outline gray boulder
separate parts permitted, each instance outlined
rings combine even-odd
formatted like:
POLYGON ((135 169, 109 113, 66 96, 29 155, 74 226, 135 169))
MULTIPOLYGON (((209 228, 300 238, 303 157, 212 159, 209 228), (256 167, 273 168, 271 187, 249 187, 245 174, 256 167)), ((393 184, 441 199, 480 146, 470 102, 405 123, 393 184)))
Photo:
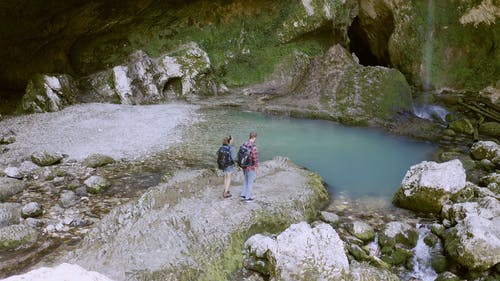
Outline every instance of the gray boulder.
POLYGON ((444 203, 454 194, 458 192, 466 186, 466 174, 461 162, 457 159, 442 163, 438 163, 430 161, 424 161, 419 164, 412 166, 405 176, 400 187, 395 194, 392 202, 396 205, 407 209, 429 213, 439 213, 444 203))
MULTIPOLYGON (((6 144, 10 144, 15 142, 16 140, 15 133, 11 130, 7 130, 9 131, 4 131, 0 132, 0 145, 6 144)), ((0 119, 1 121, 1 116, 0 119)))
POLYGON ((411 248, 415 247, 418 239, 418 231, 413 227, 409 224, 404 222, 394 221, 395 222, 390 222, 385 225, 382 231, 379 235, 379 243, 382 248, 387 246, 392 247, 398 243, 400 243, 411 248))
POLYGON ((100 176, 92 176, 90 177, 84 181, 84 183, 87 187, 87 191, 90 193, 100 193, 107 189, 110 185, 109 181, 104 178, 100 176))
POLYGON ((338 224, 340 219, 338 215, 334 213, 325 211, 321 211, 320 214, 320 218, 321 220, 330 224, 334 226, 338 224))
POLYGON ((19 169, 20 168, 14 167, 10 167, 10 166, 4 169, 4 171, 5 175, 10 178, 18 179, 22 179, 24 176, 19 169))
POLYGON ((17 203, 0 203, 0 228, 8 226, 13 224, 17 224, 20 222, 21 214, 21 205, 17 203))
POLYGON ((279 280, 341 280, 343 272, 349 271, 349 264, 345 253, 344 244, 335 231, 329 224, 321 223, 312 228, 306 221, 292 225, 275 238, 257 234, 249 238, 244 246, 245 253, 244 264, 251 269, 253 264, 259 264, 259 260, 267 264, 268 273, 272 279, 279 280))
POLYGON ((485 159, 492 160, 496 157, 500 157, 500 148, 498 144, 492 141, 479 141, 475 143, 471 147, 470 151, 471 155, 477 160, 481 160, 485 159))
MULTIPOLYGON (((139 199, 115 208, 93 227, 76 249, 60 257, 56 262, 75 262, 90 270, 98 270, 115 280, 179 280, 188 273, 191 280, 230 280, 230 273, 241 267, 242 254, 241 250, 244 243, 252 234, 266 232, 279 232, 292 223, 313 219, 328 201, 327 192, 319 176, 297 166, 284 158, 261 163, 259 170, 259 176, 254 185, 255 201, 251 203, 243 203, 237 198, 222 199, 221 188, 222 179, 213 169, 177 171, 167 183, 149 189, 139 199), (281 191, 287 189, 287 198, 283 197, 281 191), (102 260, 107 261, 107 267, 102 267, 102 260)), ((234 179, 233 193, 241 192, 241 176, 234 179)))
POLYGON ((184 97, 190 94, 196 94, 203 90, 203 80, 210 69, 210 61, 206 52, 201 49, 196 43, 189 43, 178 47, 172 54, 167 54, 155 59, 151 58, 144 52, 139 50, 131 54, 128 63, 116 66, 109 70, 97 73, 84 78, 81 82, 91 100, 129 104, 153 104, 173 98, 184 97))
POLYGON ((48 166, 53 165, 60 162, 64 157, 61 153, 44 151, 42 152, 36 152, 31 155, 31 158, 32 162, 40 166, 48 166))
POLYGON ((375 233, 373 227, 366 223, 361 221, 355 221, 353 222, 348 224, 348 230, 351 234, 365 242, 368 242, 373 240, 375 236, 375 233))
POLYGON ((23 224, 17 224, 15 225, 11 225, 6 227, 0 228, 0 250, 15 250, 29 247, 34 244, 37 240, 38 236, 38 232, 31 227, 23 224))
POLYGON ((500 262, 500 218, 498 215, 492 219, 488 219, 477 215, 469 215, 452 228, 446 230, 444 237, 445 243, 444 243, 447 254, 463 266, 472 270, 481 271, 487 270, 500 262))
POLYGON ((40 216, 43 212, 42 206, 37 202, 30 202, 22 207, 21 214, 21 215, 23 218, 34 217, 40 216))
POLYGON ((23 110, 27 112, 53 112, 58 111, 68 105, 74 104, 76 101, 76 97, 78 92, 76 84, 72 77, 66 74, 46 75, 36 74, 28 83, 26 90, 21 102, 23 110))
POLYGON ((10 197, 24 190, 24 182, 17 179, 14 179, 6 177, 0 177, 0 202, 2 202, 6 200, 10 197))
POLYGON ((67 208, 71 207, 77 204, 79 199, 75 192, 71 191, 65 191, 61 193, 60 198, 60 202, 62 207, 67 208))
POLYGON ((93 154, 84 159, 83 164, 84 165, 88 167, 94 168, 103 166, 114 163, 116 161, 111 157, 106 155, 100 154, 93 154))

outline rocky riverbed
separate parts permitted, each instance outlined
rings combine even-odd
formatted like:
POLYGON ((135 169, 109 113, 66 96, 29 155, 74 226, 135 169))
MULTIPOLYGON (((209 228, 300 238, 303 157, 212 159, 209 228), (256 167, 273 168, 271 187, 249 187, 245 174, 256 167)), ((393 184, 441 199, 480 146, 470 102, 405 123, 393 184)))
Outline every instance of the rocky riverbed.
POLYGON ((498 178, 495 173, 500 149, 495 142, 479 142, 467 151, 444 151, 438 155, 441 163, 425 162, 410 168, 393 202, 418 213, 397 208, 384 200, 354 199, 340 195, 329 199, 319 176, 292 163, 285 158, 277 158, 263 164, 255 189, 260 191, 258 201, 249 205, 238 201, 242 173, 235 173, 233 197, 225 201, 221 195, 222 178, 206 159, 197 159, 196 137, 205 126, 191 126, 205 118, 196 106, 180 104, 148 106, 88 105, 70 107, 61 112, 40 114, 35 121, 31 115, 3 120, 1 198, 2 275, 7 276, 43 266, 54 266, 70 262, 117 280, 247 280, 291 280, 313 279, 338 280, 429 280, 437 276, 442 280, 492 280, 497 277, 498 229, 498 178), (59 119, 86 123, 93 119, 96 126, 93 131, 65 128, 59 119), (163 118, 150 118, 146 108, 155 112, 163 118), (145 145, 139 150, 134 146, 141 138, 145 145), (99 127, 115 132, 99 135, 99 127), (297 272, 284 264, 296 263, 297 272), (469 245, 481 245, 479 252, 469 245), (98 150, 87 147, 92 141, 98 150), (35 132, 41 133, 45 138, 36 138, 35 132), (329 247, 337 247, 333 256, 329 247), (317 272, 331 272, 323 276, 317 272), (489 227, 477 227, 478 223, 489 227))

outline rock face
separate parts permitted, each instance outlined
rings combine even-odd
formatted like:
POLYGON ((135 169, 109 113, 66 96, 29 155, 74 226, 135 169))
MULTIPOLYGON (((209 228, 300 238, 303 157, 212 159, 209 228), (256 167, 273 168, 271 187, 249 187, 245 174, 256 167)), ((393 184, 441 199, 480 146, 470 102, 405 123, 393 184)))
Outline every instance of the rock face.
POLYGON ((153 104, 199 92, 204 90, 201 84, 204 77, 210 69, 210 61, 206 52, 201 49, 196 43, 190 43, 181 46, 170 54, 166 54, 156 59, 151 59, 143 50, 132 53, 127 64, 116 66, 111 69, 91 75, 83 79, 81 83, 87 99, 92 101, 109 102, 117 102, 123 104, 153 104))
POLYGON ((24 280, 43 281, 63 281, 68 280, 91 281, 113 281, 105 276, 96 272, 88 271, 77 265, 73 264, 64 263, 52 268, 43 267, 36 269, 24 274, 20 275, 12 276, 2 280, 7 281, 20 281, 24 280))
MULTIPOLYGON (((196 170, 182 171, 173 175, 167 183, 150 189, 138 201, 121 206, 110 213, 86 236, 79 249, 60 258, 59 262, 76 261, 85 268, 99 271, 116 280, 177 280, 185 278, 201 280, 228 280, 228 274, 241 266, 242 258, 241 251, 244 241, 257 232, 264 231, 278 232, 283 230, 287 225, 315 217, 318 211, 327 201, 327 193, 319 176, 296 166, 286 159, 277 158, 261 164, 257 181, 254 185, 255 202, 249 203, 242 202, 237 198, 224 199, 221 195, 221 185, 223 180, 210 170, 196 170), (283 189, 287 190, 286 198, 282 194, 283 189)), ((236 172, 233 182, 233 193, 238 194, 241 190, 242 175, 236 172)))
POLYGON ((460 264, 472 270, 486 270, 500 262, 500 204, 496 198, 490 197, 485 197, 475 202, 467 202, 450 205, 443 208, 443 217, 451 222, 454 226, 446 230, 444 236, 445 244, 445 248, 448 254, 460 264))
POLYGON ((448 162, 442 163, 431 162, 425 161, 419 164, 412 166, 405 176, 400 187, 394 196, 393 203, 401 207, 416 211, 431 213, 439 213, 444 203, 449 199, 451 195, 457 193, 466 186, 466 176, 465 171, 460 161, 456 159, 448 162))
POLYGON ((304 82, 295 90, 293 96, 277 99, 277 104, 286 104, 297 107, 306 117, 316 116, 326 119, 331 119, 346 123, 361 125, 379 125, 399 111, 411 110, 411 90, 403 75, 396 70, 383 67, 364 67, 356 62, 348 51, 339 45, 335 45, 322 57, 312 62, 307 75, 303 78, 304 82))
POLYGON ((63 74, 59 75, 35 75, 28 83, 25 94, 22 100, 22 107, 24 111, 33 113, 34 112, 51 112, 58 111, 68 105, 75 104, 78 93, 77 85, 71 76, 63 74))
POLYGON ((273 238, 259 234, 253 236, 245 243, 244 247, 246 252, 244 262, 245 266, 250 269, 254 268, 253 264, 260 265, 262 262, 268 265, 264 267, 264 274, 275 280, 340 280, 343 272, 349 271, 349 265, 344 248, 344 244, 335 231, 330 225, 323 223, 311 228, 305 221, 297 224, 292 225, 275 238, 273 238))

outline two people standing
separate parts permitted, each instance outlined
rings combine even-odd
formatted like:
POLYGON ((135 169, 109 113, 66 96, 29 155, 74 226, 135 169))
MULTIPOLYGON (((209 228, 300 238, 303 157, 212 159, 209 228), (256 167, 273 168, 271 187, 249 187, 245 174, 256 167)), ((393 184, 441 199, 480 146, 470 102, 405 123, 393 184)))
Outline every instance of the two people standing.
POLYGON ((249 139, 241 146, 237 155, 232 144, 232 137, 230 136, 224 138, 223 145, 219 148, 217 161, 220 169, 224 171, 224 188, 223 197, 228 198, 232 196, 229 190, 231 179, 231 175, 234 168, 234 164, 237 163, 243 170, 244 175, 243 188, 241 196, 242 200, 252 203, 253 199, 251 196, 253 187, 253 183, 255 179, 259 163, 259 156, 257 147, 255 143, 258 135, 254 132, 249 133, 249 139))

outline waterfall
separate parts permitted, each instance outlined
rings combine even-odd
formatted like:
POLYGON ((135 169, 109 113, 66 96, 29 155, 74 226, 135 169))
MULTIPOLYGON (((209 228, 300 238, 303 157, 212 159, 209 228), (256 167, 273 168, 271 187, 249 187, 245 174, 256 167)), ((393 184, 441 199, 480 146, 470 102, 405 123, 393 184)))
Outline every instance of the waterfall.
POLYGON ((438 274, 434 270, 431 265, 431 248, 425 244, 424 239, 430 233, 430 229, 426 226, 417 224, 419 235, 417 243, 414 249, 414 254, 412 262, 414 267, 413 270, 409 275, 411 277, 420 279, 424 281, 433 281, 437 278, 438 274))
POLYGON ((439 105, 431 104, 421 104, 423 105, 413 106, 413 113, 420 118, 429 120, 433 120, 443 122, 441 123, 446 123, 446 115, 449 114, 449 111, 443 107, 439 105))
POLYGON ((433 49, 434 24, 434 5, 433 0, 428 0, 428 10, 426 22, 426 38, 424 46, 423 63, 423 89, 426 91, 432 89, 431 77, 432 71, 433 49))

